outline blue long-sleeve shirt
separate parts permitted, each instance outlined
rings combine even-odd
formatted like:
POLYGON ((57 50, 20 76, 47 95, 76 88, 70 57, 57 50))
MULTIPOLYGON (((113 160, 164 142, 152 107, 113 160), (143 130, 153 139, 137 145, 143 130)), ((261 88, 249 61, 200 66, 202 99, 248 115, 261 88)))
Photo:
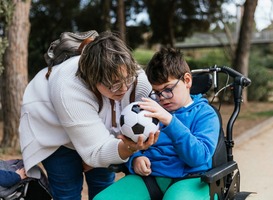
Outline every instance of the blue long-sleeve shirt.
POLYGON ((10 187, 14 185, 19 182, 20 182, 21 178, 20 179, 20 175, 13 171, 0 170, 0 186, 5 187, 10 187))
POLYGON ((203 98, 201 94, 197 95, 192 95, 193 103, 187 107, 183 107, 177 110, 172 113, 173 117, 169 125, 161 128, 160 134, 157 143, 152 146, 148 149, 144 151, 140 151, 132 155, 126 164, 131 174, 134 173, 132 163, 134 158, 141 156, 145 156, 150 159, 152 172, 151 176, 161 176, 175 178, 183 177, 191 173, 196 173, 206 171, 212 167, 212 157, 217 145, 220 128, 219 118, 213 108, 208 103, 207 99, 203 98))

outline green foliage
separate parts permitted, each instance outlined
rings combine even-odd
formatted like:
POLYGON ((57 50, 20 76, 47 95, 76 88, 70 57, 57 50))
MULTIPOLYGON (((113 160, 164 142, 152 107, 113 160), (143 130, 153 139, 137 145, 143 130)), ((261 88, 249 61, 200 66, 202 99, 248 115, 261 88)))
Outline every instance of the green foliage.
POLYGON ((0 37, 0 77, 1 75, 2 74, 4 70, 3 61, 3 56, 7 47, 8 47, 8 41, 6 37, 0 37))
MULTIPOLYGON (((215 20, 215 16, 220 13, 221 3, 231 0, 221 0, 215 1, 205 0, 201 2, 188 0, 169 1, 141 0, 143 1, 133 0, 126 0, 125 3, 126 34, 127 42, 130 47, 135 48, 143 43, 143 34, 149 32, 151 36, 145 40, 146 44, 153 44, 158 43, 171 45, 175 39, 182 41, 186 37, 198 30, 204 31, 208 29, 210 24, 215 20), (137 17, 140 12, 147 12, 149 19, 138 21, 137 17), (128 25, 129 22, 134 25, 128 25)), ((30 78, 36 74, 41 68, 45 67, 43 56, 51 42, 57 38, 63 31, 85 31, 95 29, 100 33, 101 31, 110 30, 114 32, 118 31, 117 22, 117 1, 86 0, 74 1, 70 1, 56 0, 52 1, 44 0, 32 0, 30 15, 31 30, 29 38, 29 63, 28 61, 30 78)))
POLYGON ((250 65, 261 66, 263 66, 269 69, 272 69, 273 71, 273 44, 269 44, 267 45, 263 45, 253 46, 251 49, 250 65))
POLYGON ((169 1, 165 0, 158 1, 154 0, 144 0, 144 2, 147 7, 147 12, 149 13, 150 21, 151 22, 150 26, 153 32, 151 40, 151 44, 157 43, 172 45, 174 39, 178 39, 181 41, 183 41, 185 37, 192 35, 195 31, 206 31, 210 28, 210 24, 216 21, 217 17, 221 16, 221 5, 226 2, 228 2, 231 0, 216 0, 218 1, 204 0, 200 1, 184 0, 169 1))
POLYGON ((138 63, 139 64, 145 67, 148 63, 154 54, 155 52, 151 50, 143 49, 137 49, 133 51, 133 57, 135 58, 138 63))
MULTIPOLYGON (((273 58, 272 53, 273 49, 271 45, 266 46, 261 46, 253 47, 250 53, 249 70, 249 75, 248 75, 252 82, 248 90, 248 101, 268 101, 272 95, 273 91, 273 79, 272 81, 273 73, 273 58)), ((222 66, 232 67, 227 59, 224 55, 223 49, 201 49, 203 50, 188 51, 184 51, 187 57, 186 59, 190 65, 191 69, 196 69, 200 68, 211 67, 215 65, 222 66)), ((219 84, 224 84, 226 80, 222 77, 220 77, 219 84)))
POLYGON ((252 81, 252 83, 250 87, 248 89, 248 100, 253 101, 268 101, 269 98, 273 90, 273 83, 272 79, 273 75, 273 71, 268 69, 263 66, 252 66, 251 64, 249 71, 249 77, 252 81))
POLYGON ((273 111, 271 110, 267 111, 265 111, 256 113, 257 116, 260 117, 272 117, 273 115, 273 111))
POLYGON ((273 116, 273 111, 271 110, 267 110, 269 111, 252 112, 243 113, 239 115, 239 118, 242 119, 249 119, 253 120, 263 118, 269 118, 273 116))
POLYGON ((272 62, 273 58, 272 53, 272 46, 270 45, 264 45, 262 46, 256 46, 251 49, 249 63, 249 77, 252 81, 251 85, 248 89, 248 100, 253 101, 268 101, 268 100, 272 94, 273 90, 273 79, 272 81, 273 73, 273 66, 272 62))
POLYGON ((223 49, 217 48, 213 49, 204 49, 192 51, 185 51, 184 53, 186 57, 186 61, 187 61, 191 69, 196 69, 208 67, 213 67, 214 65, 221 66, 228 66, 230 65, 228 59, 223 52, 223 49))
POLYGON ((0 75, 1 75, 4 69, 3 62, 3 56, 7 47, 8 47, 8 41, 6 36, 5 35, 7 29, 11 22, 14 9, 14 4, 9 0, 1 0, 0 3, 0 17, 1 21, 0 23, 0 27, 3 27, 3 36, 0 37, 0 75))
MULTIPOLYGON (((93 28, 89 27, 85 29, 81 27, 78 27, 75 21, 80 11, 80 1, 68 1, 56 0, 52 1, 44 0, 36 0, 32 2, 30 13, 30 17, 31 29, 29 37, 29 43, 28 47, 29 57, 28 63, 29 69, 29 74, 30 78, 36 74, 40 70, 46 66, 43 56, 49 47, 51 42, 59 38, 61 33, 67 31, 86 31, 93 28)), ((90 21, 90 17, 86 16, 90 21)))
POLYGON ((14 10, 15 7, 13 3, 11 2, 13 1, 7 0, 1 0, 0 3, 0 19, 3 19, 4 25, 9 25, 11 23, 12 17, 14 10))

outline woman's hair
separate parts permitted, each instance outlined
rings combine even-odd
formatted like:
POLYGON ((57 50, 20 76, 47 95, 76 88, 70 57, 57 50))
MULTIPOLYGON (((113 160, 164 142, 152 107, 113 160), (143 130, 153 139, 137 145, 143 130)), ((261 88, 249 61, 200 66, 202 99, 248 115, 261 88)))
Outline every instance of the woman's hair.
MULTIPOLYGON (((191 73, 190 69, 188 65, 184 59, 183 55, 180 51, 180 50, 172 48, 162 48, 160 51, 156 52, 148 64, 145 70, 149 81, 152 84, 160 84, 168 82, 168 78, 171 77, 179 79, 179 78, 185 74, 186 73, 191 73)), ((182 77, 181 80, 184 81, 182 77)))
POLYGON ((124 78, 121 71, 121 66, 124 66, 127 72, 128 77, 135 76, 138 66, 133 58, 130 50, 122 40, 111 32, 103 32, 84 48, 79 61, 79 67, 77 73, 89 87, 91 91, 96 93, 97 91, 96 84, 101 83, 108 87, 109 87, 113 84, 113 80, 122 79, 124 78))

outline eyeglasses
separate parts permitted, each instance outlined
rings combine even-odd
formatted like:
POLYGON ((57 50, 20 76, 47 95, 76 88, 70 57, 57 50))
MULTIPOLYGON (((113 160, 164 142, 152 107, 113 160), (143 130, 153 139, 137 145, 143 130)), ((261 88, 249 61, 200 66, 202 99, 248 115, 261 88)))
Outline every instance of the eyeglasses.
POLYGON ((123 85, 124 83, 127 87, 128 89, 135 81, 137 77, 135 76, 127 78, 124 80, 124 81, 116 83, 112 85, 108 88, 110 91, 114 93, 115 92, 119 90, 123 85))
POLYGON ((171 88, 164 88, 161 92, 151 91, 151 93, 149 95, 150 98, 158 102, 160 101, 160 96, 161 96, 165 99, 171 99, 174 95, 173 96, 173 91, 174 89, 181 79, 182 77, 183 79, 183 74, 171 88))

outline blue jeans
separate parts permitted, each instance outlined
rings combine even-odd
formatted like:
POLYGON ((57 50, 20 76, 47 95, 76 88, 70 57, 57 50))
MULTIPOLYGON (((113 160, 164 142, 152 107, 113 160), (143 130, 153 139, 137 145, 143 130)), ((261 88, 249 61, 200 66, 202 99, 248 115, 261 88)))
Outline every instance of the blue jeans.
MULTIPOLYGON (((55 152, 43 161, 41 161, 47 173, 49 184, 50 190, 54 200, 81 200, 81 195, 83 184, 83 170, 82 159, 76 151, 62 146, 55 152)), ((85 172, 85 176, 88 187, 89 200, 92 200, 95 195, 110 185, 114 182, 115 174, 111 172, 106 168, 96 168, 85 172)))

